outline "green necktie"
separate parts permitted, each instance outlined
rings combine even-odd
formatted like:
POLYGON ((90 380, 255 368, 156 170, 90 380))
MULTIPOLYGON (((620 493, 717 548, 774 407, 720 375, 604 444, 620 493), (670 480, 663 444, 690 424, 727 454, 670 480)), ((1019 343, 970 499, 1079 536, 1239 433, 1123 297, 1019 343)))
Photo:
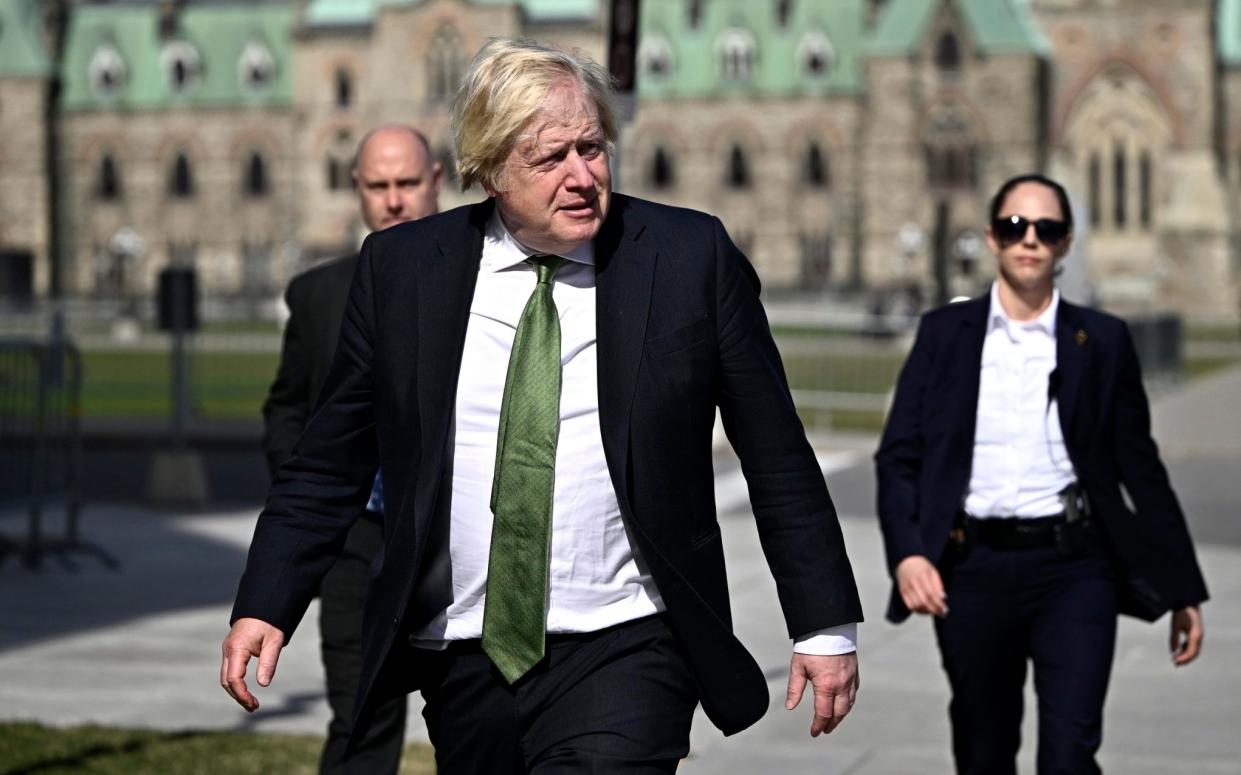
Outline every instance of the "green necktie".
POLYGON ((542 255, 529 258, 537 271, 537 283, 521 315, 511 351, 499 420, 496 463, 491 499, 493 522, 482 638, 483 649, 511 685, 544 656, 552 509, 561 381, 559 320, 552 296, 552 279, 563 258, 542 255))

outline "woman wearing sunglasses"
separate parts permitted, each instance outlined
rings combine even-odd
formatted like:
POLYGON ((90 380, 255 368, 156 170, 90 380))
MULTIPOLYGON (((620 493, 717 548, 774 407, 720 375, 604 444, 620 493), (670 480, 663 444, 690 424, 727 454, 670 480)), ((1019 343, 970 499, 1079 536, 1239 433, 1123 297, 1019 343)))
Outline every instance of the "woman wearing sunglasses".
POLYGON ((1074 224, 1067 195, 1059 184, 1041 175, 1024 175, 1005 182, 992 200, 987 240, 997 259, 997 276, 988 295, 926 313, 902 372, 876 459, 879 515, 893 586, 887 616, 896 623, 915 613, 931 615, 951 691, 952 745, 958 773, 1015 773, 1026 671, 1032 664, 1038 704, 1038 772, 1043 773, 1097 773, 1104 699, 1112 662, 1118 612, 1153 620, 1172 610, 1170 644, 1172 663, 1186 665, 1198 655, 1204 634, 1199 606, 1208 596, 1184 519, 1150 435, 1149 410, 1132 341, 1123 320, 1064 301, 1055 286, 1056 266, 1068 252, 1074 224), (1136 509, 1129 510, 1121 494, 1122 484, 1136 509))

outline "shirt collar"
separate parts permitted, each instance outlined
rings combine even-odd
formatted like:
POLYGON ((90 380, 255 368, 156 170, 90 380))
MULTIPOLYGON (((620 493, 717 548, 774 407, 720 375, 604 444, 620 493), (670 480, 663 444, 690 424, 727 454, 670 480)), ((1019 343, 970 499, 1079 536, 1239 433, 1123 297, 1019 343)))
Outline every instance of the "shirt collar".
POLYGON ((1044 331, 1048 335, 1054 337, 1055 333, 1055 325, 1060 297, 1059 289, 1054 287, 1051 301, 1047 308, 1035 319, 1030 321, 1014 321, 1007 314, 1000 301, 998 293, 998 281, 993 281, 990 293, 990 304, 988 318, 988 331, 1001 328, 1011 335, 1015 328, 1029 331, 1034 330, 1044 331))
MULTIPOLYGON (((540 251, 533 250, 515 239, 503 222, 498 207, 495 207, 488 223, 484 237, 484 246, 480 267, 482 271, 497 272, 514 267, 524 262, 533 255, 539 255, 540 251)), ((562 256, 570 261, 591 266, 595 263, 593 240, 589 240, 562 256)))

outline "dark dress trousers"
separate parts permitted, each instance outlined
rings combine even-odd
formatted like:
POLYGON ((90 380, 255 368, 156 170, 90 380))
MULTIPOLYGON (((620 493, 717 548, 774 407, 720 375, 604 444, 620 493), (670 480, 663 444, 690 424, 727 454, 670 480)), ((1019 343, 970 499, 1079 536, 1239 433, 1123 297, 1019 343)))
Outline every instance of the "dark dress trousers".
MULTIPOLYGON (((1185 522, 1150 434, 1149 409, 1132 340, 1122 320, 1060 300, 1055 325, 1057 367, 1049 380, 1048 397, 1055 397, 1065 444, 1100 537, 1077 556, 1062 556, 1052 547, 1004 551, 974 541, 961 553, 948 540, 965 501, 971 473, 982 355, 990 295, 927 312, 903 369, 876 458, 879 514, 890 573, 908 556, 923 555, 939 568, 948 596, 949 614, 936 622, 937 639, 952 688, 953 745, 959 772, 1011 773, 1018 744, 1026 660, 1033 660, 1040 705, 1039 772, 1094 772, 1118 612, 1153 620, 1170 610, 1203 602, 1208 596, 1185 522), (1122 486, 1136 508, 1126 506, 1122 486)), ((886 614, 898 623, 910 615, 894 585, 886 614)))
MULTIPOLYGON (((401 757, 408 702, 400 696, 378 707, 366 735, 355 743, 356 749, 346 758, 362 661, 362 621, 370 568, 382 542, 382 525, 378 516, 366 511, 349 532, 339 557, 320 583, 320 615, 321 652, 332 719, 321 758, 321 773, 373 773, 396 772, 401 757)), ((272 475, 289 456, 304 428, 329 371, 357 258, 356 254, 325 263, 293 278, 284 296, 291 315, 285 329, 278 371, 263 407, 264 422, 263 449, 272 475)))
MULTIPOLYGON (((727 734, 753 724, 769 706, 764 674, 732 632, 723 553, 714 503, 711 441, 716 405, 746 474, 762 547, 771 566, 790 637, 862 619, 858 596, 833 505, 796 413, 761 304, 755 272, 714 217, 616 195, 596 242, 598 393, 602 443, 623 519, 667 609, 663 619, 683 651, 708 717, 727 734)), ((347 304, 338 349, 316 413, 275 479, 256 530, 232 616, 261 618, 291 635, 363 503, 380 460, 385 479, 384 547, 367 602, 361 716, 381 700, 421 687, 423 680, 406 644, 409 635, 450 601, 445 530, 450 511, 451 420, 466 328, 487 223, 495 204, 489 201, 379 231, 365 241, 347 304)))

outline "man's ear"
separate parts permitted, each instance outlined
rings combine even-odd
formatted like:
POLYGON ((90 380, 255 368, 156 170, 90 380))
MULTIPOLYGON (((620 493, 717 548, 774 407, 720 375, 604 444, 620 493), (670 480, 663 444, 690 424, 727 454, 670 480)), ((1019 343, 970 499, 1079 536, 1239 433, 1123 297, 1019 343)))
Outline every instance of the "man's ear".
POLYGON ((432 185, 437 194, 440 190, 444 174, 444 166, 439 162, 435 162, 433 165, 431 174, 432 180, 432 185))

